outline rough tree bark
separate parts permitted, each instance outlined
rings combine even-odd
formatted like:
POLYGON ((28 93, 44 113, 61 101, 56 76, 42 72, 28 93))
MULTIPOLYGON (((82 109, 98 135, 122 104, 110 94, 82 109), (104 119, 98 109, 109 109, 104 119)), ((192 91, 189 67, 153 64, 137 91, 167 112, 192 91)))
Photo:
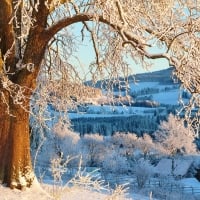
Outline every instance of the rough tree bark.
MULTIPOLYGON (((22 96, 16 97, 12 95, 1 86, 0 107, 0 170, 0 179, 10 187, 22 189, 23 187, 30 186, 33 180, 34 176, 32 170, 30 151, 29 121, 29 107, 31 95, 31 91, 33 91, 35 87, 38 70, 33 73, 26 71, 17 75, 13 79, 17 86, 14 90, 16 96, 20 94, 20 90, 23 90, 22 96), (16 103, 16 98, 19 98, 18 103, 16 103)), ((37 63, 36 61, 32 58, 32 63, 37 63)), ((42 52, 39 52, 41 57, 42 52)))
POLYGON ((36 26, 30 30, 29 36, 27 40, 27 45, 23 57, 23 62, 25 67, 27 63, 32 63, 34 67, 34 71, 28 71, 27 67, 17 72, 16 64, 20 58, 19 45, 17 35, 19 35, 19 30, 10 23, 9 23, 11 19, 13 6, 11 0, 2 0, 0 8, 0 22, 1 26, 0 31, 0 47, 2 54, 0 57, 0 74, 2 82, 0 84, 1 93, 0 94, 0 168, 0 180, 8 185, 9 187, 22 189, 24 187, 30 186, 34 177, 32 170, 30 151, 29 124, 29 107, 31 92, 35 89, 37 76, 42 59, 44 55, 46 42, 41 33, 41 26, 36 26), (3 84, 11 82, 11 91, 7 90, 3 84), (11 51, 7 56, 5 61, 5 56, 8 51, 11 51), (22 94, 19 93, 21 89, 24 90, 22 94), (4 71, 9 70, 7 74, 4 71), (16 97, 18 101, 16 104, 16 97))
MULTIPOLYGON (((1 140, 0 145, 0 180, 2 180, 6 179, 7 173, 6 175, 7 168, 6 163, 8 148, 9 131, 10 127, 10 120, 9 116, 7 112, 7 105, 3 103, 3 101, 7 101, 8 102, 9 97, 7 93, 5 92, 4 91, 4 96, 3 98, 1 94, 0 103, 0 142, 1 140)), ((3 92, 2 89, 1 87, 1 92, 3 92)))
MULTIPOLYGON (((7 183, 8 186, 12 188, 17 188, 22 189, 23 187, 30 186, 32 181, 34 177, 32 171, 30 152, 29 126, 29 116, 28 112, 24 111, 21 105, 14 104, 12 99, 10 99, 9 108, 10 115, 6 114, 7 116, 3 126, 9 127, 1 131, 2 136, 4 136, 5 143, 2 146, 0 155, 4 157, 3 162, 3 166, 1 166, 3 182, 7 183)), ((26 105, 27 103, 27 107, 29 103, 27 100, 26 105)))

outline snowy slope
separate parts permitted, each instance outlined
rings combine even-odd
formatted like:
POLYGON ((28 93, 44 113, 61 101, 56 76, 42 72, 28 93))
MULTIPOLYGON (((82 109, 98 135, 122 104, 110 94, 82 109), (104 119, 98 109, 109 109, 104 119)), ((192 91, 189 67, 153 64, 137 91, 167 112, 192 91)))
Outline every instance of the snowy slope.
POLYGON ((154 100, 160 103, 161 104, 177 105, 179 104, 179 91, 177 90, 171 90, 171 91, 156 93, 158 94, 153 94, 152 97, 153 95, 153 100, 154 100))
POLYGON ((164 85, 166 84, 161 84, 158 82, 140 82, 136 83, 132 82, 134 83, 130 83, 130 93, 138 95, 137 96, 136 98, 140 97, 151 96, 152 99, 151 100, 155 101, 161 104, 178 105, 179 103, 179 97, 181 93, 180 89, 178 84, 174 84, 168 85, 170 84, 164 85))

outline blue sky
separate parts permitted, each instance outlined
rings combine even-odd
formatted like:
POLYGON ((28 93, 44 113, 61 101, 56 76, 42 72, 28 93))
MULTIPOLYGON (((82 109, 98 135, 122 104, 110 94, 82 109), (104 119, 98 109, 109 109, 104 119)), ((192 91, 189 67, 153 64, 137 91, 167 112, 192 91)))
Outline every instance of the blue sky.
MULTIPOLYGON (((154 60, 150 60, 150 61, 152 65, 148 70, 143 68, 141 65, 137 64, 132 60, 129 60, 130 66, 133 71, 134 74, 140 73, 151 72, 160 70, 164 69, 169 68, 169 64, 167 60, 165 59, 156 59, 154 60)), ((80 60, 83 67, 84 69, 85 67, 87 68, 92 60, 94 60, 95 56, 94 51, 92 48, 92 46, 88 44, 84 44, 84 46, 80 46, 79 49, 78 56, 80 60)), ((153 50, 154 54, 155 53, 160 50, 153 50)))
MULTIPOLYGON (((95 55, 94 51, 93 46, 89 41, 87 33, 85 34, 86 38, 85 37, 84 41, 81 41, 81 30, 82 26, 83 25, 79 24, 75 26, 73 26, 73 31, 77 37, 76 38, 79 44, 78 47, 78 51, 76 55, 78 57, 72 59, 71 62, 78 66, 82 65, 81 66, 80 69, 77 70, 80 71, 80 76, 84 77, 85 73, 89 72, 88 71, 88 66, 89 66, 91 62, 95 60, 95 55)), ((165 59, 160 59, 150 60, 151 65, 152 64, 150 68, 146 69, 144 69, 141 65, 137 64, 131 59, 128 60, 130 66, 132 70, 131 74, 136 74, 140 73, 151 72, 169 68, 169 64, 167 60, 165 59)), ((163 52, 165 51, 164 47, 163 49, 158 49, 154 43, 153 45, 154 47, 150 49, 148 49, 149 53, 158 53, 163 52)), ((88 76, 87 79, 90 79, 88 76)))

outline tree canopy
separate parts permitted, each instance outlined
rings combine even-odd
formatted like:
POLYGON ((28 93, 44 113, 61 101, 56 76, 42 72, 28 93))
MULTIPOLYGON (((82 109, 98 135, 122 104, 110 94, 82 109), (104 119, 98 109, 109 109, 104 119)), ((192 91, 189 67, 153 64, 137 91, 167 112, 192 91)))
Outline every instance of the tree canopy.
MULTIPOLYGON (((174 67, 174 74, 181 82, 184 88, 193 94, 190 103, 199 106, 199 84, 200 70, 198 66, 199 60, 199 7, 197 1, 175 0, 171 0, 167 2, 154 0, 150 1, 145 1, 131 0, 123 1, 118 0, 104 1, 100 0, 96 1, 88 0, 77 1, 59 0, 21 0, 16 2, 11 0, 3 0, 1 8, 1 49, 3 64, 1 70, 3 85, 7 90, 10 88, 7 77, 15 83, 21 85, 25 85, 23 77, 27 77, 34 72, 34 78, 35 80, 42 65, 46 67, 46 73, 56 66, 66 69, 61 71, 65 76, 64 78, 76 82, 80 81, 79 70, 77 66, 71 61, 82 39, 91 41, 95 54, 94 59, 90 65, 89 70, 90 76, 95 80, 102 78, 109 80, 117 80, 121 76, 127 76, 130 72, 130 66, 126 60, 131 58, 136 62, 147 68, 151 65, 152 59, 158 59, 163 58, 168 60, 170 66, 174 67), (79 24, 80 29, 79 33, 73 34, 71 27, 75 24, 79 24)), ((31 89, 36 86, 28 84, 31 89)), ((33 80, 31 84, 35 84, 33 80)))
MULTIPOLYGON (((200 103, 200 70, 199 66, 200 52, 199 46, 200 42, 200 0, 172 0, 168 1, 160 0, 75 0, 0 0, 0 86, 1 90, 0 97, 1 102, 0 107, 0 140, 0 160, 2 164, 0 168, 0 178, 12 187, 22 188, 21 177, 25 179, 26 185, 30 185, 33 179, 26 175, 31 171, 30 163, 30 155, 26 155, 29 148, 29 116, 31 95, 36 88, 38 77, 40 71, 46 72, 41 76, 53 81, 61 75, 63 81, 79 83, 79 69, 70 61, 82 40, 90 38, 95 54, 94 61, 90 64, 89 71, 93 80, 104 77, 112 82, 116 80, 122 75, 126 77, 130 71, 127 59, 132 58, 136 63, 140 63, 144 68, 148 67, 153 59, 165 58, 174 69, 174 75, 181 82, 182 86, 192 94, 188 105, 184 105, 185 112, 189 117, 193 107, 197 107, 197 119, 200 113, 199 107, 200 103), (78 23, 81 28, 80 32, 72 35, 71 26, 78 23), (52 76, 51 72, 56 69, 62 72, 52 76), (19 151, 16 157, 15 151, 19 151)), ((78 83, 71 87, 80 87, 78 83)))

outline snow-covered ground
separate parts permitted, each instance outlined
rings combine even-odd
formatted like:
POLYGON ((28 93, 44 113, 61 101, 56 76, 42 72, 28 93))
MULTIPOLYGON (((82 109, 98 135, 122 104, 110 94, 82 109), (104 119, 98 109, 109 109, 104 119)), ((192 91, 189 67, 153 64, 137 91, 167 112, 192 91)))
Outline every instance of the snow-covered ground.
POLYGON ((1 185, 0 186, 0 200, 58 200, 56 199, 65 200, 102 200, 106 199, 107 195, 97 192, 79 188, 76 187, 72 188, 55 189, 54 186, 46 184, 42 186, 38 184, 40 183, 35 182, 32 187, 27 189, 24 191, 16 190, 12 190, 8 188, 1 185))
POLYGON ((149 91, 149 95, 152 95, 152 101, 153 100, 162 104, 178 105, 179 101, 179 96, 181 92, 179 89, 178 85, 173 84, 169 85, 162 85, 158 82, 140 82, 142 83, 133 84, 135 83, 130 84, 130 92, 134 92, 139 93, 142 91, 144 92, 146 90, 147 94, 149 91), (152 91, 152 94, 151 93, 152 91))
POLYGON ((160 92, 156 94, 151 95, 153 96, 153 100, 159 102, 160 104, 164 104, 177 105, 179 104, 179 94, 178 90, 169 90, 171 91, 164 92, 160 92))
MULTIPOLYGON (((67 188, 57 188, 52 185, 48 185, 46 184, 42 186, 36 181, 35 181, 32 187, 25 190, 26 191, 21 191, 16 189, 12 190, 8 188, 1 185, 0 186, 0 200, 107 200, 109 196, 102 192, 92 191, 85 189, 77 187, 67 188)), ((128 198, 124 198, 112 199, 115 200, 132 200, 132 198, 126 197, 128 198)), ((141 200, 144 198, 138 198, 141 200)), ((143 199, 146 200, 146 198, 143 199)))
POLYGON ((159 91, 166 90, 166 89, 170 89, 174 88, 175 84, 161 84, 158 82, 135 82, 137 83, 133 82, 129 84, 130 88, 130 91, 135 91, 137 92, 143 90, 145 88, 150 88, 159 89, 159 91))
POLYGON ((35 181, 32 187, 27 189, 25 190, 27 191, 21 191, 16 189, 12 190, 11 189, 6 187, 2 185, 0 185, 0 200, 50 200, 51 198, 51 197, 46 191, 42 189, 38 182, 35 181))
POLYGON ((129 106, 131 107, 123 106, 112 106, 106 105, 102 106, 98 105, 92 105, 91 107, 90 105, 87 111, 88 112, 81 112, 73 113, 69 113, 69 117, 70 119, 79 118, 88 118, 92 117, 96 118, 101 117, 106 117, 123 116, 127 116, 136 114, 145 115, 148 113, 154 113, 152 112, 156 109, 155 108, 139 107, 135 107, 129 106))
MULTIPOLYGON (((129 94, 136 92, 138 94, 137 95, 136 99, 132 98, 131 101, 139 100, 148 97, 149 95, 151 99, 150 101, 156 102, 160 104, 169 105, 179 105, 179 97, 181 92, 180 91, 178 87, 178 85, 162 85, 161 86, 159 82, 143 82, 139 83, 131 83, 130 85, 130 89, 129 94), (143 93, 147 93, 148 94, 143 94, 143 93)), ((116 106, 108 105, 101 105, 95 104, 97 105, 87 105, 84 112, 70 113, 69 114, 69 118, 72 119, 76 118, 93 117, 97 118, 99 117, 103 117, 122 116, 127 115, 125 116, 137 114, 141 115, 145 115, 148 113, 152 112, 157 108, 143 107, 126 106, 124 105, 120 106, 120 105, 116 106)), ((114 93, 117 94, 117 92, 114 93)), ((185 98, 184 101, 186 101, 185 98)))
POLYGON ((184 194, 185 193, 191 194, 192 193, 197 194, 199 195, 199 199, 200 199, 200 183, 197 179, 193 178, 183 178, 185 179, 181 179, 180 182, 183 187, 184 194))
MULTIPOLYGON (((17 189, 12 190, 2 185, 0 185, 0 200, 55 200, 56 198, 60 200, 108 200, 108 196, 105 192, 101 192, 93 191, 77 187, 68 188, 64 188, 60 189, 56 188, 52 185, 44 184, 46 185, 41 185, 36 181, 35 181, 32 187, 25 190, 26 191, 15 190, 17 189)), ((196 179, 192 178, 185 178, 180 181, 180 183, 184 186, 185 190, 184 193, 188 193, 191 194, 192 192, 196 193, 200 193, 200 184, 196 179)), ((153 193, 151 194, 150 192, 149 196, 145 196, 141 194, 130 193, 130 194, 125 195, 128 197, 124 198, 117 198, 112 200, 149 200, 151 195, 152 195, 152 200, 163 200, 154 198, 153 193)))

